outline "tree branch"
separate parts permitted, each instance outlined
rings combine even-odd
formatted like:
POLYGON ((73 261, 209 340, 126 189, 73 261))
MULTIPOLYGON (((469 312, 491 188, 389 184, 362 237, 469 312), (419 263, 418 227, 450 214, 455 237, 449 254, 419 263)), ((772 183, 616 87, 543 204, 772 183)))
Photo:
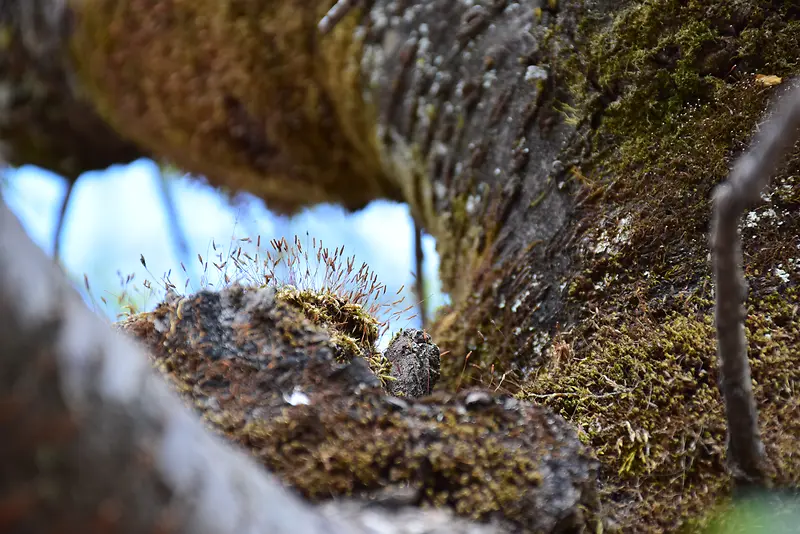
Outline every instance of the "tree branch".
POLYGON ((71 30, 71 14, 64 0, 3 1, 0 19, 6 42, 0 55, 0 82, 3 88, 3 96, 0 100, 0 137, 3 143, 3 162, 16 166, 33 164, 58 174, 74 183, 82 173, 106 168, 115 164, 125 164, 147 155, 143 150, 117 133, 99 114, 77 85, 68 52, 67 37, 71 30))
POLYGON ((739 219, 743 212, 758 201, 761 192, 768 184, 771 175, 797 140, 800 123, 800 88, 795 88, 785 95, 774 108, 771 116, 756 135, 749 150, 736 162, 726 182, 717 186, 713 196, 714 213, 710 238, 713 253, 716 300, 715 317, 718 341, 718 358, 720 369, 719 386, 723 397, 728 425, 728 459, 734 478, 741 483, 762 483, 765 479, 765 455, 758 428, 758 413, 753 394, 744 327, 747 288, 742 265, 743 261, 738 229, 739 219))

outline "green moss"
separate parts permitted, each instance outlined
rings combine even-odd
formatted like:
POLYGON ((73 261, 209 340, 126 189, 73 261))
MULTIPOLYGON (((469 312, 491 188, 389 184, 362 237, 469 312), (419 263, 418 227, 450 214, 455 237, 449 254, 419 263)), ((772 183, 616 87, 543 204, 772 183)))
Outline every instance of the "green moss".
POLYGON ((288 482, 313 499, 327 498, 330 494, 351 495, 386 480, 395 483, 416 478, 424 469, 437 484, 425 484, 422 500, 434 506, 452 505, 459 515, 476 518, 484 518, 503 510, 505 517, 514 520, 521 511, 520 503, 527 487, 541 485, 541 475, 536 467, 523 453, 510 450, 494 436, 503 430, 511 430, 502 419, 495 421, 488 415, 472 421, 458 415, 455 410, 446 409, 420 421, 437 439, 425 447, 410 447, 416 440, 403 415, 392 411, 377 410, 375 406, 348 401, 348 410, 327 410, 322 421, 305 420, 298 413, 278 421, 259 421, 248 424, 242 431, 248 435, 248 440, 259 452, 258 456, 271 468, 278 468, 288 482), (327 430, 323 440, 310 447, 308 432, 312 432, 311 424, 324 426, 327 430), (370 434, 374 428, 382 428, 380 440, 365 441, 353 439, 357 435, 370 434), (280 467, 287 463, 296 467, 287 473, 280 467), (295 438, 299 435, 305 436, 302 443, 295 438), (482 443, 480 447, 473 447, 472 443, 482 443), (450 492, 447 487, 459 489, 450 492))
POLYGON ((377 350, 376 343, 378 339, 380 323, 360 306, 328 291, 300 290, 292 286, 283 286, 278 289, 277 298, 298 308, 313 323, 329 330, 336 358, 341 363, 347 363, 355 357, 363 357, 384 386, 391 378, 391 364, 381 352, 377 350))
POLYGON ((554 344, 567 346, 523 389, 525 397, 550 407, 570 420, 577 426, 584 442, 592 446, 604 466, 604 477, 613 483, 607 487, 609 500, 631 506, 638 493, 653 508, 636 511, 634 521, 670 521, 675 513, 694 515, 700 510, 688 499, 654 499, 669 489, 672 494, 676 485, 693 488, 693 499, 703 496, 712 498, 727 482, 723 476, 724 428, 721 405, 715 381, 715 356, 710 316, 673 314, 657 322, 645 318, 628 324, 618 315, 598 316, 576 331, 567 333, 554 344), (569 346, 576 339, 587 339, 586 345, 569 346))
POLYGON ((437 242, 437 251, 442 259, 440 274, 443 290, 457 300, 456 295, 460 297, 464 295, 469 284, 465 284, 458 274, 463 272, 464 254, 474 250, 477 229, 471 224, 471 218, 467 210, 468 194, 462 194, 455 197, 451 202, 451 210, 437 220, 440 227, 438 235, 442 236, 437 242))
MULTIPOLYGON (((710 302, 686 298, 670 312, 646 310, 634 322, 615 314, 594 316, 575 329, 557 337, 550 362, 525 387, 522 396, 550 407, 576 424, 585 443, 591 445, 603 464, 607 495, 626 524, 650 525, 676 525, 687 518, 700 517, 728 490, 729 480, 725 470, 725 422, 717 385, 716 356, 710 302)), ((749 308, 747 331, 756 396, 761 412, 762 430, 779 484, 796 484, 800 479, 800 462, 796 459, 794 438, 800 430, 795 393, 800 383, 800 372, 794 362, 800 329, 785 319, 796 309, 797 290, 791 289, 785 300, 775 297, 771 303, 762 302, 749 308)))
MULTIPOLYGON (((443 290, 449 294, 454 306, 440 311, 440 316, 432 326, 432 336, 446 355, 442 359, 442 371, 440 387, 452 389, 481 382, 480 375, 487 373, 494 375, 494 364, 506 351, 508 337, 501 332, 508 315, 507 311, 497 312, 495 301, 498 285, 505 275, 510 275, 513 269, 507 266, 498 266, 493 263, 492 248, 498 229, 489 221, 487 226, 474 225, 474 213, 482 210, 479 204, 488 201, 478 195, 461 194, 451 200, 451 210, 439 219, 440 230, 437 235, 437 251, 441 259, 440 272, 443 290)), ((504 371, 498 366, 497 377, 504 371)), ((492 378, 488 378, 484 385, 491 383, 492 378)))
POLYGON ((352 38, 356 17, 347 17, 327 36, 319 34, 316 25, 331 4, 325 0, 246 2, 239 0, 72 0, 76 20, 70 43, 80 82, 105 119, 122 134, 163 159, 233 191, 247 191, 264 199, 272 210, 289 213, 319 202, 337 202, 353 210, 362 207, 370 200, 381 197, 398 198, 399 192, 382 170, 376 135, 374 110, 361 99, 360 66, 361 44, 352 38))
MULTIPOLYGON (((574 327, 555 336, 547 361, 524 386, 522 396, 552 407, 577 425, 585 442, 591 444, 601 460, 607 500, 625 531, 670 531, 705 512, 728 493, 729 479, 724 466, 725 425, 717 386, 712 294, 707 242, 711 190, 727 176, 732 160, 746 147, 776 88, 757 81, 754 73, 784 77, 800 72, 800 30, 795 3, 748 0, 721 2, 631 1, 608 25, 594 19, 584 22, 580 52, 560 61, 562 79, 571 90, 575 106, 585 117, 600 116, 591 134, 592 157, 573 168, 574 185, 585 200, 578 215, 584 245, 574 254, 574 276, 565 280, 569 308, 578 311, 574 327)), ((792 437, 798 432, 796 395, 800 374, 790 361, 796 357, 800 333, 789 318, 797 310, 798 254, 794 237, 800 233, 796 187, 800 158, 795 154, 773 182, 770 204, 756 210, 743 227, 746 269, 751 288, 747 323, 751 362, 764 437, 777 485, 798 484, 800 463, 792 437)))

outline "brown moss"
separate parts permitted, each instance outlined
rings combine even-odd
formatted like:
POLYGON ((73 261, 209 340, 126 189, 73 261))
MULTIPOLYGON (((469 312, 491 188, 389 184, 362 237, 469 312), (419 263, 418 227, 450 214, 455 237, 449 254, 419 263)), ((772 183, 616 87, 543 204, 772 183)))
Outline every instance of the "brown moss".
POLYGON ((450 306, 441 309, 432 327, 432 334, 438 345, 446 353, 442 358, 440 388, 457 391, 462 388, 478 385, 495 388, 507 393, 516 393, 520 378, 514 371, 515 358, 519 355, 520 347, 513 332, 508 331, 507 324, 517 324, 515 316, 519 311, 514 302, 506 302, 498 295, 502 281, 515 272, 515 265, 507 265, 503 267, 477 269, 471 285, 484 289, 465 294, 463 299, 450 306))
POLYGON ((440 383, 448 390, 477 385, 494 388, 509 394, 516 394, 524 381, 524 377, 544 359, 544 351, 551 341, 551 333, 535 321, 549 321, 557 312, 553 309, 542 309, 541 298, 552 290, 549 282, 532 266, 544 247, 541 241, 533 241, 515 259, 494 265, 491 247, 482 253, 472 270, 470 284, 473 289, 465 294, 463 299, 441 309, 432 327, 432 334, 437 344, 447 354, 442 357, 442 376, 440 383))
POLYGON ((257 450, 259 458, 271 467, 280 469, 291 484, 302 488, 307 497, 318 499, 333 494, 351 495, 384 481, 395 484, 416 479, 413 484, 423 486, 422 501, 435 506, 451 505, 460 514, 479 519, 493 516, 520 517, 524 512, 521 506, 528 489, 542 484, 542 476, 525 451, 530 444, 524 436, 526 430, 516 424, 499 410, 490 410, 481 414, 459 415, 457 410, 446 407, 420 410, 419 429, 409 426, 403 413, 386 404, 346 400, 342 406, 319 415, 318 410, 308 409, 308 417, 303 417, 300 410, 293 410, 292 415, 270 423, 259 421, 244 428, 249 445, 257 450), (373 433, 375 428, 382 429, 379 440, 360 441, 357 436, 373 433), (518 440, 526 446, 510 449, 504 442, 518 440), (290 463, 296 465, 292 472, 279 467, 290 463))
POLYGON ((315 26, 331 3, 321 0, 255 2, 238 0, 84 0, 71 2, 76 17, 71 46, 81 83, 103 116, 122 134, 183 169, 205 176, 214 184, 236 191, 247 191, 264 199, 272 210, 291 213, 304 206, 322 202, 337 202, 353 210, 378 197, 397 198, 397 192, 381 169, 376 141, 374 111, 361 100, 359 64, 360 43, 353 40, 354 16, 342 21, 330 35, 322 37, 315 26))

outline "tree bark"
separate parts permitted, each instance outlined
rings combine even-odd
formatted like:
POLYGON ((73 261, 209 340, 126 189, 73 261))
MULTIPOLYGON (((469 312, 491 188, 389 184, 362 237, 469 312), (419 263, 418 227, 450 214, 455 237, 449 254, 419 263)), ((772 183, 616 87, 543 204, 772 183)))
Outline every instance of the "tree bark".
MULTIPOLYGON (((763 0, 692 2, 628 0, 366 2, 323 36, 316 27, 333 2, 171 2, 164 0, 74 0, 68 3, 71 25, 59 43, 81 93, 120 136, 219 185, 251 191, 286 213, 315 202, 334 201, 354 209, 375 198, 403 199, 438 244, 443 285, 453 304, 438 316, 431 333, 443 350, 441 389, 452 391, 475 383, 508 391, 551 408, 571 421, 601 460, 601 484, 608 514, 626 530, 659 531, 695 521, 729 489, 724 460, 725 419, 717 386, 708 241, 711 190, 726 176, 731 160, 746 147, 768 103, 800 68, 796 6, 763 0)), ((747 317, 754 391, 761 410, 763 439, 776 485, 798 483, 800 462, 793 436, 800 432, 796 395, 800 375, 793 359, 800 334, 793 325, 798 302, 796 179, 800 158, 793 152, 766 205, 748 216, 742 229, 746 271, 751 283, 747 317)))
POLYGON ((102 169, 114 164, 127 163, 146 155, 141 148, 117 134, 97 113, 91 101, 83 97, 76 85, 74 68, 65 53, 65 41, 70 30, 69 26, 70 16, 66 9, 66 2, 59 0, 24 2, 4 0, 0 4, 0 23, 3 29, 3 43, 0 55, 0 76, 4 89, 0 107, 0 137, 5 145, 4 158, 11 165, 33 164, 75 181, 83 172, 102 169))

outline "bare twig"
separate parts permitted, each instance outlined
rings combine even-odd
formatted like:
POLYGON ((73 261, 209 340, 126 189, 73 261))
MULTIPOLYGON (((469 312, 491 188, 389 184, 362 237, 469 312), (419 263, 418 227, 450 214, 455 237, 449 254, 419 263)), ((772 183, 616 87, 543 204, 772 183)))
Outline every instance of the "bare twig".
POLYGON ((747 289, 742 265, 743 261, 738 225, 741 214, 757 202, 779 164, 798 139, 798 128, 800 124, 800 88, 795 88, 780 99, 769 118, 756 135, 749 150, 737 160, 727 180, 716 188, 713 195, 714 212, 710 237, 713 254, 716 300, 715 317, 718 341, 719 385, 724 402, 728 427, 728 461, 734 477, 739 484, 759 484, 766 481, 765 468, 766 458, 758 427, 758 413, 754 398, 747 354, 744 320, 746 313, 744 305, 747 289))
POLYGON ((175 197, 170 186, 169 178, 166 175, 163 170, 159 169, 158 173, 155 177, 162 199, 163 204, 171 231, 173 241, 177 254, 181 261, 188 263, 190 258, 188 242, 180 221, 175 197))
POLYGON ((339 0, 331 8, 321 20, 318 25, 318 29, 322 34, 326 34, 334 28, 336 24, 356 7, 360 5, 362 0, 339 0))
POLYGON ((426 306, 426 296, 424 291, 425 285, 424 273, 423 269, 424 265, 424 252, 422 246, 422 228, 415 219, 413 223, 414 229, 415 263, 415 289, 416 297, 419 302, 419 312, 421 327, 424 331, 428 326, 428 320, 426 306))
MULTIPOLYGON (((181 261, 189 264, 189 250, 185 232, 183 230, 177 210, 176 202, 167 178, 163 172, 159 171, 155 177, 162 199, 168 222, 177 254, 181 261)), ((80 179, 80 175, 66 175, 67 189, 60 207, 56 225, 53 256, 57 263, 61 261, 62 247, 64 236, 64 227, 67 212, 71 204, 75 188, 80 179)))
POLYGON ((77 178, 73 179, 67 177, 67 189, 59 210, 55 233, 53 256, 56 261, 61 261, 61 247, 63 239, 64 225, 66 218, 66 214, 70 204, 76 183, 77 178))

